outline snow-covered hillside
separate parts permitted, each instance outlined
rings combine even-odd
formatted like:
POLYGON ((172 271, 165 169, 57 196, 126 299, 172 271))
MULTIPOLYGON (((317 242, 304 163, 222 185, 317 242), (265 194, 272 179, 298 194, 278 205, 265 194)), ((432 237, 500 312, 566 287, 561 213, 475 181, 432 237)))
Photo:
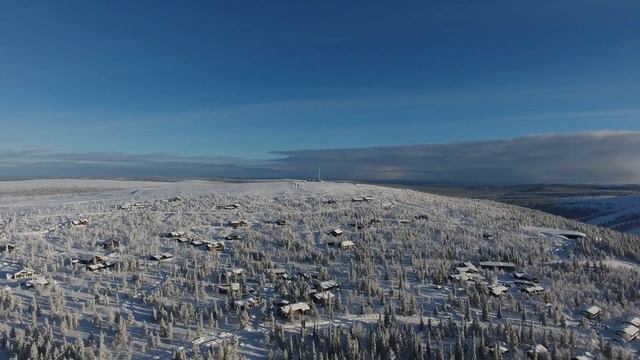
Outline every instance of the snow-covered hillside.
POLYGON ((487 201, 453 198, 411 191, 356 184, 286 180, 237 183, 195 181, 170 183, 73 180, 0 183, 0 350, 21 359, 42 358, 285 358, 289 359, 492 358, 497 348, 504 358, 519 359, 535 349, 537 358, 565 358, 589 352, 605 358, 614 355, 631 356, 639 349, 635 340, 616 334, 632 316, 640 315, 640 249, 637 237, 514 206, 487 201), (585 310, 601 309, 593 317, 585 310))
POLYGON ((573 197, 565 198, 557 201, 557 204, 571 208, 587 209, 592 210, 590 215, 579 220, 588 223, 611 228, 619 231, 640 234, 640 195, 629 195, 627 196, 595 196, 573 197))

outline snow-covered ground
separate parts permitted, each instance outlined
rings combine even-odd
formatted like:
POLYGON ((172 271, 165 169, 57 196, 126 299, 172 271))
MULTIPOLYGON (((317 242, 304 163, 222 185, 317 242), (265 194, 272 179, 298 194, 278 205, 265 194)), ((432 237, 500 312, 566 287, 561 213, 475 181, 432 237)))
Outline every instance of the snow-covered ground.
MULTIPOLYGON (((0 278, 0 303, 0 336, 9 336, 9 325, 19 332, 9 340, 28 354, 32 349, 22 341, 34 327, 61 344, 61 339, 102 357, 165 358, 194 350, 226 352, 228 358, 282 358, 287 353, 327 353, 341 348, 343 358, 367 358, 373 336, 386 336, 374 349, 397 358, 411 358, 412 340, 425 352, 428 344, 448 351, 462 341, 469 356, 472 339, 483 337, 489 344, 521 336, 517 329, 524 324, 533 333, 508 345, 511 358, 519 358, 527 345, 544 342, 564 355, 574 355, 580 350, 596 351, 600 332, 608 342, 616 336, 604 327, 617 328, 625 317, 640 314, 640 300, 635 294, 639 284, 637 239, 617 238, 601 229, 532 210, 487 201, 452 198, 410 191, 357 184, 290 180, 228 183, 203 181, 157 182, 70 180, 0 182, 0 245, 17 245, 13 251, 0 253, 1 272, 27 266, 50 281, 51 285, 28 289, 18 280, 0 278), (529 295, 516 285, 511 271, 479 269, 479 279, 458 282, 450 279, 463 260, 478 265, 482 261, 513 263, 517 270, 535 275, 541 294, 529 295), (279 314, 279 300, 309 303, 311 313, 289 320, 279 314), (339 283, 332 301, 314 303, 311 288, 329 280, 339 283), (93 273, 73 260, 98 255, 118 265, 93 273), (585 321, 579 313, 584 306, 596 304, 604 309, 600 321, 585 321), (575 333, 576 350, 570 354, 559 342, 567 328, 575 333), (190 240, 224 243, 224 250, 220 253, 190 244, 190 240), (258 305, 248 309, 233 309, 234 301, 256 298, 258 305), (489 296, 486 286, 499 283, 508 287, 500 297, 489 296), (356 247, 348 251, 327 245, 349 239, 356 247), (119 240, 119 250, 113 253, 100 246, 107 240, 119 240), (218 286, 238 282, 240 291, 223 294, 218 286), (161 235, 182 230, 187 242, 180 242, 161 235), (174 257, 160 262, 150 261, 150 255, 169 253, 174 257), (273 269, 283 269, 290 279, 273 275, 273 269), (334 229, 344 230, 336 239, 327 233, 334 229), (245 220, 247 225, 229 226, 232 220, 245 220), (348 339, 358 336, 360 351, 348 339), (72 220, 87 219, 87 225, 74 225, 72 220), (241 275, 229 275, 235 268, 244 270, 241 275), (106 350, 99 350, 101 333, 106 350), (242 235, 240 240, 230 240, 232 234, 242 235), (397 342, 397 348, 384 348, 397 342)), ((639 346, 633 341, 620 346, 635 353, 639 346)))
POLYGON ((640 195, 628 195, 626 196, 592 196, 570 197, 557 200, 557 204, 568 207, 593 209, 594 213, 581 220, 587 223, 602 226, 608 227, 625 232, 640 234, 640 195))

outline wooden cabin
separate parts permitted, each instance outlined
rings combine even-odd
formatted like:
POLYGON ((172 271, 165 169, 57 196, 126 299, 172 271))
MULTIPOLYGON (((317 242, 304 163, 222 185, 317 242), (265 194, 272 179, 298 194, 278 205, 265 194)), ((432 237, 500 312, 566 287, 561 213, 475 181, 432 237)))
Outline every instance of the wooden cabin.
POLYGON ((590 320, 593 320, 599 317, 601 313, 601 308, 597 306, 591 306, 581 311, 582 315, 586 318, 590 320))
POLYGON ((531 295, 539 294, 544 292, 545 290, 544 288, 538 285, 534 285, 536 286, 530 286, 524 287, 520 290, 524 293, 531 295))
POLYGON ((336 228, 328 232, 328 235, 335 237, 336 237, 340 236, 344 234, 344 231, 336 228))
POLYGON ((228 225, 236 229, 240 227, 243 227, 248 226, 248 222, 245 220, 232 220, 228 222, 228 225))
POLYGON ((224 251, 225 247, 224 243, 220 241, 219 242, 215 242, 207 244, 207 249, 211 251, 212 250, 218 251, 219 252, 224 251))
POLYGON ((173 259, 174 255, 170 253, 166 253, 151 255, 149 260, 161 262, 159 261, 165 261, 173 259))
POLYGON ((516 266, 514 263, 510 262, 485 261, 484 261, 479 263, 480 268, 484 269, 488 269, 504 271, 514 271, 516 270, 516 266))
POLYGON ((310 306, 306 303, 302 302, 291 304, 280 307, 280 313, 285 317, 308 314, 311 310, 310 306))
POLYGON ((232 282, 232 283, 224 285, 220 285, 218 286, 218 290, 220 294, 226 294, 235 293, 239 292, 241 288, 240 284, 236 282, 232 282))
POLYGON ((339 248, 342 250, 350 250, 354 248, 355 246, 355 245, 352 241, 348 240, 344 240, 339 243, 339 248))
POLYGON ((495 285, 487 287, 489 294, 495 297, 500 297, 503 295, 507 294, 509 289, 506 286, 502 285, 495 285))
POLYGON ((80 218, 78 219, 72 220, 71 223, 72 225, 77 226, 83 225, 87 225, 89 221, 85 218, 80 218))

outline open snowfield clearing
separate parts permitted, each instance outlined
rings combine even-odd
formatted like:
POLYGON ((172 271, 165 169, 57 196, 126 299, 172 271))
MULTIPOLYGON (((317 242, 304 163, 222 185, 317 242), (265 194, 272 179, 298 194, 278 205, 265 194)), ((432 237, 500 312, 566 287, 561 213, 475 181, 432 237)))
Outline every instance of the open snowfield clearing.
POLYGON ((211 356, 215 358, 314 358, 313 354, 357 359, 382 358, 420 358, 450 352, 490 356, 490 345, 480 347, 481 337, 486 344, 504 343, 508 358, 521 359, 529 347, 543 343, 553 355, 564 358, 585 351, 602 354, 618 350, 629 356, 638 350, 637 340, 622 341, 616 333, 630 316, 640 315, 640 274, 636 271, 640 257, 637 238, 527 209, 487 201, 460 199, 368 185, 290 180, 227 183, 202 181, 164 182, 54 180, 0 182, 0 325, 0 346, 6 354, 26 360, 33 351, 49 351, 51 357, 156 358, 211 356), (596 317, 587 319, 582 311, 591 305, 603 309, 596 317), (613 348, 600 348, 599 336, 613 348), (572 332, 573 349, 567 346, 572 332))
POLYGON ((28 180, 24 181, 0 181, 0 208, 15 208, 19 209, 34 208, 44 208, 64 204, 79 204, 95 201, 110 201, 125 200, 130 202, 140 200, 152 200, 163 199, 174 196, 190 196, 220 193, 238 196, 255 195, 274 196, 288 194, 299 194, 303 193, 316 194, 324 193, 337 195, 347 193, 357 188, 375 188, 367 185, 358 185, 343 183, 319 183, 290 181, 227 182, 201 181, 162 182, 102 180, 28 180))

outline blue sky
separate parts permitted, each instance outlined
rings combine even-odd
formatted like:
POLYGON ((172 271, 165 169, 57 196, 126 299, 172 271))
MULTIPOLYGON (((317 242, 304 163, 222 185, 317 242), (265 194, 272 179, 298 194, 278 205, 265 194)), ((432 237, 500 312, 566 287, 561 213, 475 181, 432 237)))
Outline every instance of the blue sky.
POLYGON ((106 153, 226 156, 260 159, 273 157, 271 151, 398 146, 510 138, 550 132, 571 133, 600 130, 640 130, 640 22, 636 20, 640 5, 637 1, 409 1, 405 2, 349 1, 247 1, 243 2, 193 1, 178 2, 160 1, 50 1, 2 2, 0 10, 0 149, 15 151, 41 149, 56 153, 106 153))

